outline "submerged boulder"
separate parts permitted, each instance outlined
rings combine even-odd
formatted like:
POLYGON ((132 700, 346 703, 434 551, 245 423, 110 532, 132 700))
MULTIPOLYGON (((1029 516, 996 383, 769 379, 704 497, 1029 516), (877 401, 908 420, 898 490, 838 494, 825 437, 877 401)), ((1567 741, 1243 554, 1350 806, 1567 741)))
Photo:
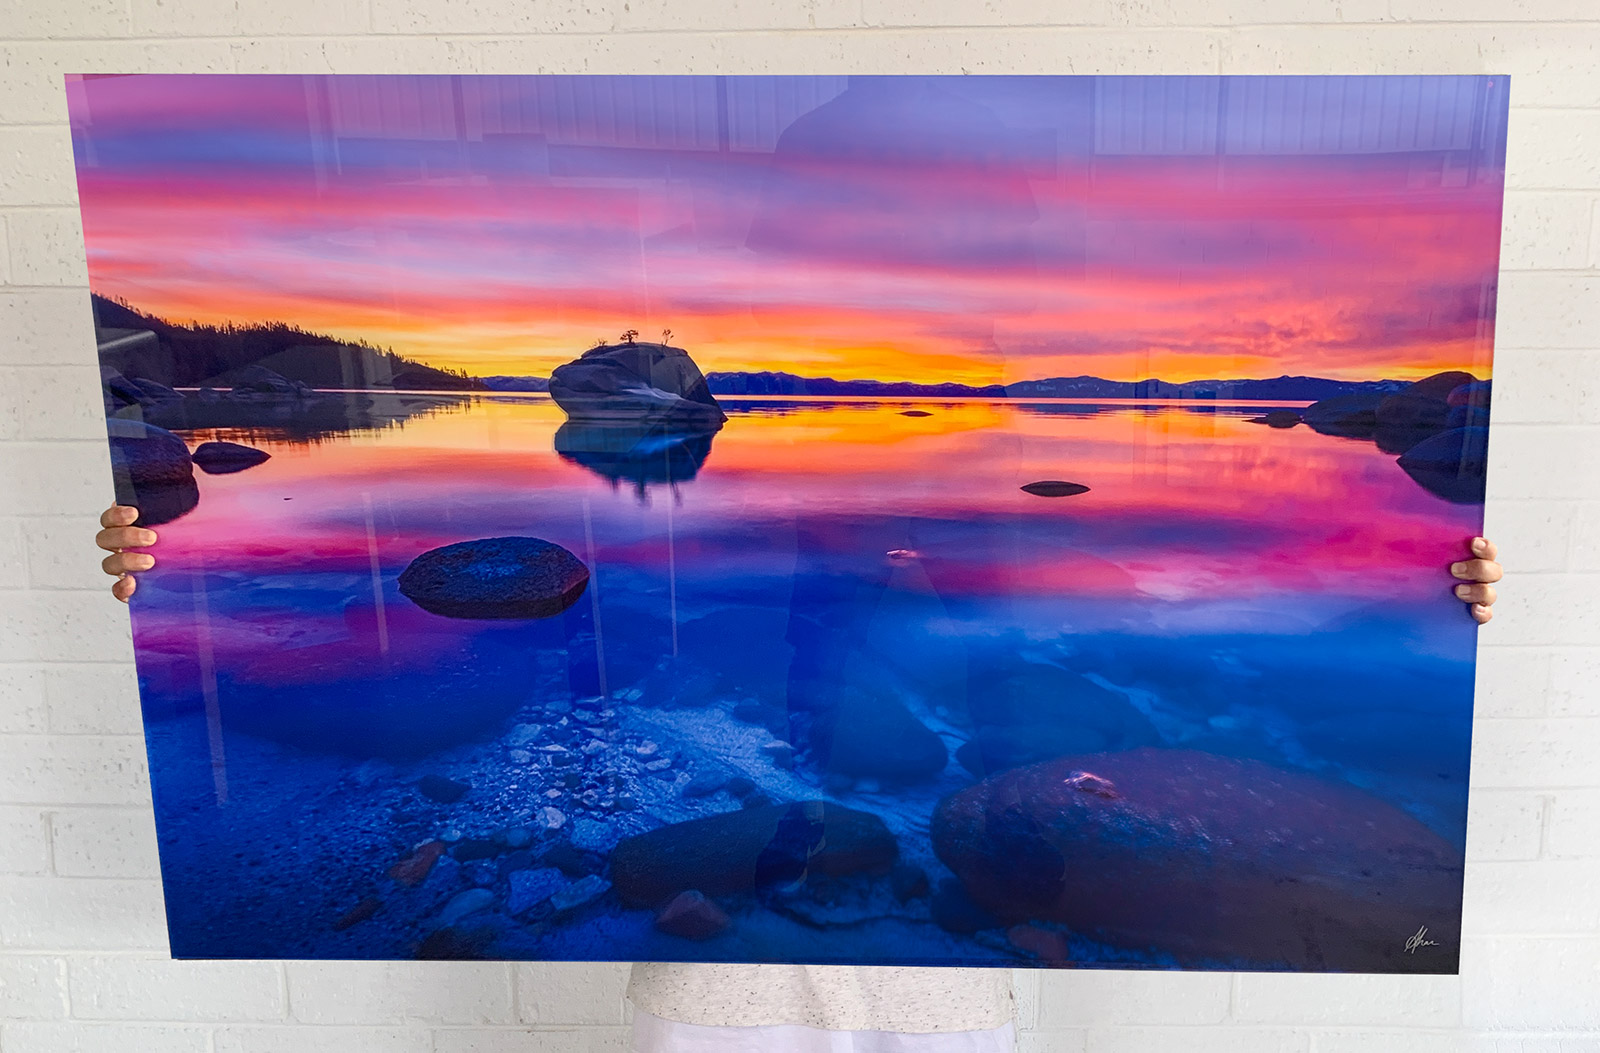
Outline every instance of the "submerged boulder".
POLYGON ((225 441, 208 441, 197 447, 192 454, 193 462, 208 474, 233 474, 269 460, 271 455, 256 448, 225 441))
POLYGON ((976 903, 1004 923, 1048 920, 1121 946, 1157 949, 1189 962, 1330 971, 1453 972, 1457 964, 1462 866, 1461 852, 1401 809, 1346 785, 1257 762, 1192 751, 1148 749, 1067 757, 1008 771, 942 800, 930 824, 934 849, 976 903), (1406 940, 1424 924, 1435 945, 1408 954, 1406 940))
POLYGON ((657 343, 642 342, 599 346, 588 351, 575 360, 557 368, 550 377, 549 393, 573 421, 635 421, 643 419, 706 428, 718 428, 727 418, 709 390, 703 373, 684 349, 657 343))
POLYGON ((622 901, 628 906, 660 908, 685 891, 696 890, 705 895, 726 895, 774 884, 802 881, 812 874, 830 876, 861 872, 887 873, 897 857, 896 839, 877 816, 821 801, 786 804, 765 804, 673 824, 620 841, 610 856, 612 880, 622 901))
POLYGON ((881 692, 848 691, 825 706, 808 706, 811 718, 804 737, 814 759, 823 769, 844 775, 907 782, 932 777, 944 769, 948 761, 948 751, 942 739, 913 715, 901 701, 881 692))
POLYGON ((566 610, 584 593, 589 577, 588 568, 567 549, 543 539, 527 537, 495 537, 462 542, 426 551, 411 562, 397 579, 400 592, 426 611, 448 617, 480 619, 545 618, 566 610))
POLYGON ((1100 686, 1079 674, 1053 665, 1029 664, 1011 669, 978 668, 969 680, 968 711, 975 729, 973 738, 956 752, 957 759, 967 770, 979 777, 1062 755, 1129 749, 1156 744, 1159 740, 1154 724, 1122 695, 1100 686))

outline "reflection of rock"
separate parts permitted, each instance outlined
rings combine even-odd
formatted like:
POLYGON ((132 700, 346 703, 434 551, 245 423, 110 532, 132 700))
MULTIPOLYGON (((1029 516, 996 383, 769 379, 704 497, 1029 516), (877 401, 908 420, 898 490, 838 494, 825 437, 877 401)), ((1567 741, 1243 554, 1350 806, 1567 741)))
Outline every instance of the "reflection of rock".
POLYGON ((108 418, 107 426, 117 503, 139 508, 138 525, 150 526, 174 520, 192 510, 198 504, 199 492, 193 477, 193 463, 186 445, 181 438, 163 429, 135 420, 108 418))
POLYGON ((620 420, 718 428, 727 419, 709 390, 700 369, 685 350, 654 342, 598 346, 557 369, 550 375, 549 390, 552 397, 573 420, 595 421, 620 420))
POLYGON ((192 454, 193 462, 208 474, 232 474, 254 466, 270 459, 270 454, 256 448, 225 441, 208 441, 197 447, 192 454))
POLYGON ((611 856, 612 878, 624 903, 637 907, 661 907, 683 891, 696 890, 708 895, 730 894, 780 882, 794 882, 810 874, 837 875, 864 871, 887 872, 898 852, 893 836, 878 817, 818 800, 792 804, 768 804, 673 824, 620 841, 611 856))
POLYGON ((398 578, 399 591, 425 610, 448 617, 481 619, 542 618, 557 614, 571 606, 584 592, 589 576, 587 568, 568 549, 541 539, 525 537, 497 537, 462 542, 427 551, 412 561, 398 578))
POLYGON ((1484 501, 1486 481, 1488 433, 1487 427, 1463 427, 1437 434, 1415 445, 1399 458, 1399 464, 1414 480, 1434 494, 1454 503, 1472 504, 1484 501))
POLYGON ((1101 939, 1132 947, 1155 947, 1186 960, 1339 971, 1454 972, 1459 928, 1453 921, 1461 891, 1461 853, 1403 811, 1353 788, 1256 762, 1184 750, 1141 749, 1127 752, 1069 757, 1012 770, 944 799, 934 814, 931 831, 936 854, 955 872, 974 901, 1006 922, 1055 921, 1101 939), (1436 945, 1408 955, 1404 938, 1425 923, 1436 945))
POLYGON ((1021 489, 1026 492, 1040 497, 1058 497, 1071 496, 1088 492, 1090 488, 1081 484, 1057 480, 1044 480, 1023 485, 1021 489))
POLYGON ((690 430, 655 421, 638 422, 582 423, 569 420, 556 431, 553 448, 565 459, 578 464, 614 482, 630 481, 641 494, 649 484, 674 483, 693 479, 709 456, 715 429, 690 430))
POLYGON ((1011 671, 976 670, 970 680, 968 708, 976 730, 973 739, 957 750, 957 760, 978 777, 1066 754, 1130 749, 1154 744, 1159 740, 1152 722, 1123 697, 1069 670, 1047 665, 1027 665, 1011 671))
POLYGON ((1278 410, 1269 412, 1262 416, 1248 419, 1248 423, 1266 424, 1270 427, 1279 429, 1292 428, 1301 423, 1302 418, 1300 413, 1289 410, 1278 410))

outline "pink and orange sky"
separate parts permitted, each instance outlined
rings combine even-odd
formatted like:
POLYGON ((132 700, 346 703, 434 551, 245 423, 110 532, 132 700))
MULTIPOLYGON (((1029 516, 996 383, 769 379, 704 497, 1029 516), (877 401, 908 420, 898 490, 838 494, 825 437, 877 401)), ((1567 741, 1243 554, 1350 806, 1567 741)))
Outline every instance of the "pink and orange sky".
POLYGON ((68 79, 92 288, 174 321, 283 321, 477 374, 540 374, 630 327, 652 340, 666 327, 706 370, 781 370, 813 376, 988 383, 1057 376, 1182 380, 1303 374, 1353 379, 1416 377, 1454 367, 1488 375, 1501 209, 1504 82, 1489 78, 1146 78, 1138 92, 1116 78, 280 77, 163 75, 68 79))

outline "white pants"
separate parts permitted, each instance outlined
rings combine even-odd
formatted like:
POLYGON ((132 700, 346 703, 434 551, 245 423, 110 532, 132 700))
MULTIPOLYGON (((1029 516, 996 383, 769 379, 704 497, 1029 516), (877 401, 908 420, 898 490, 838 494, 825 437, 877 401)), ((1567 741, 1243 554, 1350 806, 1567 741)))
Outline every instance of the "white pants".
POLYGON ((716 1027, 669 1021, 635 1009, 633 1020, 633 1053, 1015 1053, 1015 1028, 1011 1022, 990 1030, 935 1033, 904 1033, 873 1031, 837 1031, 798 1025, 776 1025, 749 1027, 716 1027))

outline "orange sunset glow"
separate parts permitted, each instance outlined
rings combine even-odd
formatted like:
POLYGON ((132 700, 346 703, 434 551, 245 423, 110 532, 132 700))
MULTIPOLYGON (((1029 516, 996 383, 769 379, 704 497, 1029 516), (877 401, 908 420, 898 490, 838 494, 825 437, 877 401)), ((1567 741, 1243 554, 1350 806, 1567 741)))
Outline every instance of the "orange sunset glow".
MULTIPOLYGON (((773 134, 733 127, 725 147, 685 112, 674 138, 647 104, 617 105, 609 124, 578 127, 538 111, 541 78, 508 78, 497 93, 476 84, 463 103, 464 126, 446 128, 425 104, 385 113, 380 130, 363 106, 388 107, 382 93, 449 94, 451 78, 385 78, 362 103, 353 82, 295 78, 111 77, 73 81, 85 230, 93 289, 170 321, 242 324, 279 321, 477 375, 543 375, 596 342, 635 328, 648 340, 668 329, 706 371, 778 371, 843 379, 990 384, 1057 376, 1182 380, 1302 375, 1342 379, 1415 378, 1451 368, 1487 375, 1500 221, 1499 170, 1465 170, 1449 151, 1353 152, 1332 158, 1305 151, 1110 153, 1097 148, 1070 79, 854 79, 814 105, 765 115, 773 134)), ((1263 117, 1260 138, 1285 135, 1263 117)), ((1143 110, 1119 120, 1157 120, 1143 110)))

